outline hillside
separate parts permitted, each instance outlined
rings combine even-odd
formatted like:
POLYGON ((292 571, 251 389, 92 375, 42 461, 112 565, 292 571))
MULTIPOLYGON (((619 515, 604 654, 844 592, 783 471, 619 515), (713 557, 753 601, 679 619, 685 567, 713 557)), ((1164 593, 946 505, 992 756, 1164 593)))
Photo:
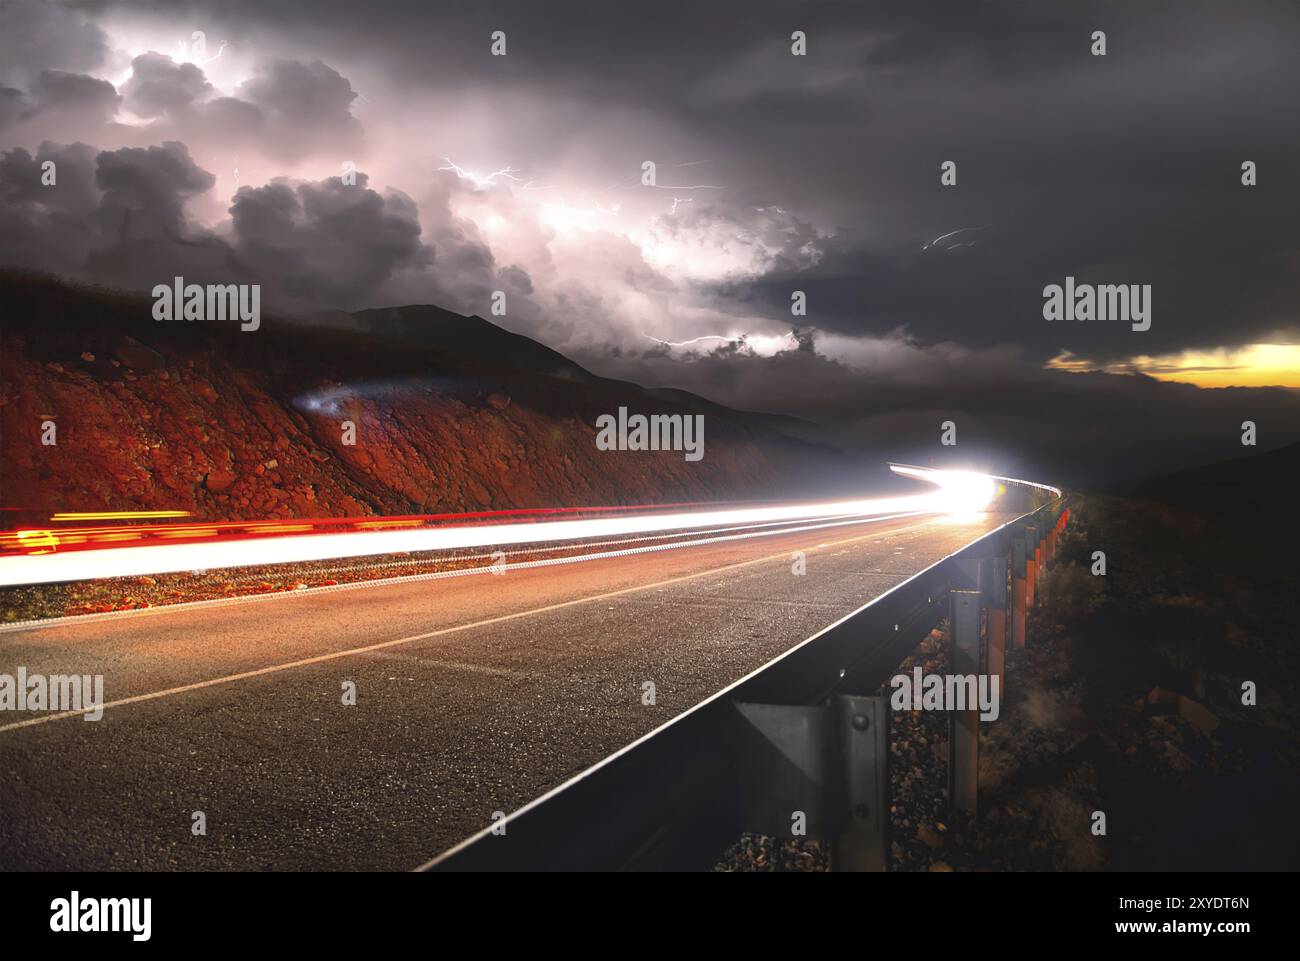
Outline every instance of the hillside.
POLYGON ((1287 496, 1295 490, 1296 479, 1300 476, 1300 444, 1291 444, 1281 448, 1193 468, 1151 479, 1130 489, 1132 494, 1190 506, 1213 506, 1230 512, 1244 505, 1252 510, 1258 509, 1258 498, 1271 499, 1287 496))
POLYGON ((351 315, 355 323, 315 327, 267 316, 255 332, 241 332, 233 322, 155 322, 149 298, 75 287, 44 277, 0 272, 0 301, 5 305, 0 360, 0 505, 25 511, 179 509, 207 518, 250 519, 442 512, 529 507, 740 499, 826 493, 849 475, 844 455, 782 436, 759 416, 730 411, 681 393, 669 396, 592 375, 553 350, 482 320, 424 306, 370 310, 351 315), (678 452, 602 452, 595 447, 595 419, 622 406, 645 414, 705 414, 705 457, 691 464, 678 452), (42 423, 57 424, 57 445, 41 444, 42 423), (343 443, 343 421, 356 425, 356 445, 343 443))

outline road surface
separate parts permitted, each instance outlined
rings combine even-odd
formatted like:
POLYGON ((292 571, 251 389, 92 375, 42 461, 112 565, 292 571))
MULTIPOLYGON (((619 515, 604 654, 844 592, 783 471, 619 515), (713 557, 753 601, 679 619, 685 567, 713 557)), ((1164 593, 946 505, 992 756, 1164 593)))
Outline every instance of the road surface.
POLYGON ((150 611, 0 632, 0 673, 103 674, 108 706, 99 722, 35 712, 0 711, 0 869, 168 870, 410 869, 490 822, 495 811, 509 812, 734 681, 906 578, 1010 518, 989 513, 973 519, 903 518, 527 570, 150 611), (792 574, 794 551, 806 551, 806 575, 792 574), (343 704, 344 682, 355 683, 356 705, 343 704), (644 681, 655 685, 655 704, 643 704, 644 681), (204 812, 206 835, 191 831, 197 811, 204 812))

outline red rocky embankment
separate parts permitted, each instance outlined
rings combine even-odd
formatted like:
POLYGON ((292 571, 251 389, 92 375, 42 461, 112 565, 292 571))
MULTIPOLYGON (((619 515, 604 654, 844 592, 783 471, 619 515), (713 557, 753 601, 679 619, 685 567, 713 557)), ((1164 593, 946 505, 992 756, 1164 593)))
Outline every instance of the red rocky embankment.
POLYGON ((0 282, 7 303, 0 369, 0 415, 4 460, 0 500, 30 511, 175 509, 218 520, 450 512, 544 506, 622 504, 785 496, 838 472, 840 463, 832 452, 796 443, 750 423, 709 412, 705 420, 705 457, 689 464, 680 452, 605 452, 595 448, 595 419, 621 405, 646 413, 689 413, 691 409, 625 385, 590 377, 585 381, 459 358, 454 343, 414 347, 366 333, 318 330, 266 319, 258 332, 241 332, 236 324, 152 321, 147 299, 71 289, 50 281, 5 277, 0 282), (57 445, 41 444, 45 421, 56 424, 57 445), (344 421, 355 424, 355 445, 344 444, 344 421))

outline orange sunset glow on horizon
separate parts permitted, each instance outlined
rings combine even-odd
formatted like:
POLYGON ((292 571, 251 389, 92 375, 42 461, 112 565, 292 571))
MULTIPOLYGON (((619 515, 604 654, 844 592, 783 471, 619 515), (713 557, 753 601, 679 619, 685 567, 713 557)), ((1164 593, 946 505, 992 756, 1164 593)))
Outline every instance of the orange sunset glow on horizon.
POLYGON ((1158 380, 1190 384, 1206 388, 1239 387, 1279 387, 1300 388, 1300 344, 1271 344, 1261 343, 1232 348, 1193 350, 1158 356, 1138 355, 1127 361, 1097 364, 1064 351, 1046 364, 1047 368, 1075 372, 1102 372, 1120 374, 1144 374, 1158 380))

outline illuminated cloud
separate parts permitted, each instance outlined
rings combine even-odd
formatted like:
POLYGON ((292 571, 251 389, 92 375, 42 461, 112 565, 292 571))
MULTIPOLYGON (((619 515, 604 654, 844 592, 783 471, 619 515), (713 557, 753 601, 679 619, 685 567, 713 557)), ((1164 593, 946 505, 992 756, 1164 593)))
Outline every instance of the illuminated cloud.
POLYGON ((193 3, 173 17, 146 3, 59 5, 9 0, 0 68, 0 260, 147 290, 163 272, 264 281, 269 303, 300 311, 427 302, 482 316, 577 356, 598 372, 686 388, 738 406, 841 419, 860 440, 900 426, 896 400, 924 407, 961 386, 973 413, 1011 389, 1077 392, 1085 382, 1112 398, 1168 378, 1199 384, 1293 382, 1294 356, 1280 345, 1297 343, 1300 247, 1291 221, 1300 186, 1279 161, 1298 146, 1273 91, 1300 78, 1291 38, 1300 28, 1300 8, 1280 6, 1246 20, 1115 5, 1105 12, 1142 54, 1115 58, 1101 71, 1078 51, 1094 15, 1064 8, 1026 19, 1015 2, 989 2, 981 15, 829 4, 801 8, 810 56, 789 57, 787 6, 760 0, 741 19, 722 7, 663 11, 632 29, 619 5, 585 8, 579 50, 568 17, 525 1, 484 9, 397 2, 366 22, 367 44, 357 45, 356 7, 341 0, 193 3), (1139 335, 1118 324, 1044 322, 1040 290, 1066 276, 1153 286, 1153 327, 1139 335), (510 57, 492 60, 484 40, 508 14, 510 57), (42 193, 31 179, 44 159, 58 160, 60 189, 42 193), (1247 153, 1260 160, 1260 187, 1239 186, 1237 168, 1247 153), (1149 373, 1147 378, 1066 377, 1067 369, 1149 373), (957 160, 960 188, 940 188, 938 163, 957 160), (807 316, 790 314, 793 290, 807 294, 807 316), (509 297, 505 316, 489 314, 494 291, 509 297), (640 183, 645 160, 659 169, 654 188, 640 183), (345 163, 356 164, 358 185, 338 184, 345 163))

